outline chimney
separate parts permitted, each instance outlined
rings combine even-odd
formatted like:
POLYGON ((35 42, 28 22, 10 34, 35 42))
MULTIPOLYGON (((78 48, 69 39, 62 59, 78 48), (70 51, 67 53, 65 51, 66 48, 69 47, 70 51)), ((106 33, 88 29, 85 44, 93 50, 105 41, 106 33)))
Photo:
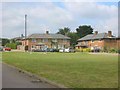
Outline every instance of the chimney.
POLYGON ((49 31, 46 31, 46 34, 49 34, 49 31))
POLYGON ((98 30, 97 32, 96 30, 94 34, 97 35, 98 34, 98 30))
POLYGON ((111 37, 112 37, 112 31, 108 31, 108 36, 111 37))

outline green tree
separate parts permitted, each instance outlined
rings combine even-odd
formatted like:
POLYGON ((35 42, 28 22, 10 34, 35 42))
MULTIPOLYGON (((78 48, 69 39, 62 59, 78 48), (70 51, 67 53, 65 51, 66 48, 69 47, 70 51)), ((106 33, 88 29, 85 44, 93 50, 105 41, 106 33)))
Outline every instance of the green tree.
POLYGON ((2 46, 4 46, 8 43, 10 43, 10 40, 5 38, 4 38, 0 39, 1 41, 2 39, 2 46))
POLYGON ((57 33, 57 34, 68 35, 69 31, 70 33, 70 28, 66 27, 62 28, 60 28, 58 32, 57 33))
POLYGON ((83 25, 81 26, 80 26, 77 28, 76 29, 77 34, 79 37, 80 38, 81 38, 89 34, 92 34, 93 32, 93 28, 91 26, 83 25))
POLYGON ((70 40, 70 44, 73 48, 77 43, 77 41, 79 38, 77 34, 78 33, 73 32, 69 32, 71 33, 68 33, 68 37, 72 38, 70 40))

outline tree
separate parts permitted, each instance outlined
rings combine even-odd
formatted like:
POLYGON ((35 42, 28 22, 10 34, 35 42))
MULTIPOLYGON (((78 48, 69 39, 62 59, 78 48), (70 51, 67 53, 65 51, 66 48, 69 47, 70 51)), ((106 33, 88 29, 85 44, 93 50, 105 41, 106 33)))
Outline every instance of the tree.
POLYGON ((2 46, 4 46, 8 43, 10 43, 10 40, 5 38, 0 39, 2 40, 2 46))
POLYGON ((57 34, 67 35, 70 31, 70 28, 66 27, 62 28, 60 28, 58 33, 57 31, 57 34))
POLYGON ((74 47, 77 43, 77 41, 79 38, 77 34, 78 33, 73 32, 69 32, 71 33, 68 33, 68 37, 72 38, 70 40, 70 45, 74 47))
POLYGON ((9 48, 16 49, 17 48, 17 44, 15 43, 8 43, 7 42, 6 47, 11 47, 9 48))
POLYGON ((89 34, 92 34, 93 32, 93 28, 91 26, 83 25, 84 26, 79 26, 76 30, 77 34, 79 37, 80 38, 81 38, 89 34))

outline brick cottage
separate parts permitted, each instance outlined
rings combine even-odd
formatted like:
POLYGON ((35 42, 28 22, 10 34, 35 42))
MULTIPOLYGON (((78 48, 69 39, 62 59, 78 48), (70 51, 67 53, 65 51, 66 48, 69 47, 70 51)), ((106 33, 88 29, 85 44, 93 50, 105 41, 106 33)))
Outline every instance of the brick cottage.
POLYGON ((77 40, 78 44, 76 45, 76 49, 80 49, 89 48, 92 50, 97 49, 103 50, 106 46, 107 49, 113 49, 111 48, 118 49, 119 49, 120 45, 120 38, 118 38, 114 36, 113 36, 111 31, 108 31, 108 33, 98 33, 98 31, 94 31, 96 32, 94 34, 90 34, 84 37, 77 40))
POLYGON ((70 47, 70 38, 66 36, 59 34, 50 34, 49 31, 45 31, 47 32, 44 34, 33 34, 29 35, 26 39, 22 39, 21 42, 23 44, 18 46, 17 48, 20 50, 26 50, 24 49, 31 51, 31 50, 40 49, 50 48, 57 49, 66 48, 70 47))

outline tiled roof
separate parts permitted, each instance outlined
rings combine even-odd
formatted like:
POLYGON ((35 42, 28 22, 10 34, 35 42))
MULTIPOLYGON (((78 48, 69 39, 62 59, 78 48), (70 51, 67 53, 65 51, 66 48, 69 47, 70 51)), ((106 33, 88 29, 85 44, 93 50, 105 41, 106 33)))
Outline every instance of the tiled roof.
POLYGON ((100 33, 96 35, 94 34, 90 34, 82 38, 78 39, 78 41, 91 40, 99 39, 112 38, 116 38, 114 36, 110 37, 109 37, 107 33, 100 33))
POLYGON ((26 38, 24 37, 16 37, 14 38, 11 39, 20 40, 26 38))
POLYGON ((61 34, 32 34, 27 37, 28 38, 46 38, 59 39, 70 39, 70 37, 65 36, 61 34))

